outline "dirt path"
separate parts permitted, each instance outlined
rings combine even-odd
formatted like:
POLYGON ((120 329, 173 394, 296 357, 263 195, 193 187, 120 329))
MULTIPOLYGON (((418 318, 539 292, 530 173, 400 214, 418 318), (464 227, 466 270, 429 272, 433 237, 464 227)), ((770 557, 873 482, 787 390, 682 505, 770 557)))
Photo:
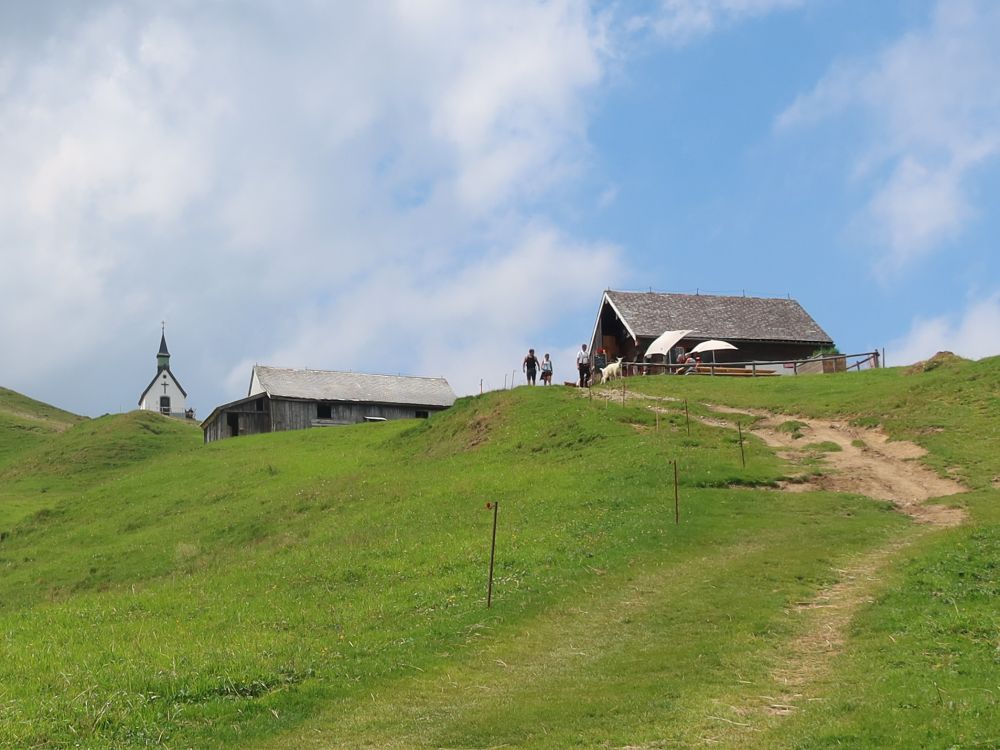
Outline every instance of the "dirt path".
MULTIPOLYGON (((918 461, 925 451, 913 443, 891 440, 880 430, 857 428, 841 422, 711 406, 716 413, 743 414, 759 418, 750 430, 794 464, 819 461, 821 474, 805 473, 794 482, 783 483, 783 491, 822 490, 860 494, 891 502, 900 511, 924 526, 924 532, 896 538, 868 553, 852 560, 838 572, 838 582, 818 592, 812 600, 797 604, 793 612, 804 619, 799 636, 787 644, 781 664, 772 672, 773 688, 752 704, 731 707, 733 719, 721 741, 742 744, 748 733, 764 728, 758 722, 796 712, 810 699, 810 686, 831 669, 833 658, 844 649, 849 625, 860 607, 872 601, 897 553, 928 532, 958 525, 965 520, 965 510, 926 502, 967 491, 959 482, 943 478, 918 461), (809 448, 818 444, 836 444, 838 450, 809 448)), ((733 428, 732 422, 704 416, 701 421, 720 427, 733 428)))
MULTIPOLYGON (((859 494, 893 503, 899 511, 922 523, 943 527, 958 526, 965 518, 965 510, 925 502, 929 500, 961 493, 968 489, 954 480, 941 477, 918 460, 927 452, 916 444, 905 441, 892 441, 882 430, 854 427, 842 421, 773 414, 766 411, 707 405, 718 414, 737 414, 757 418, 750 430, 778 451, 778 455, 794 464, 800 464, 820 459, 823 471, 818 474, 804 472, 793 480, 782 484, 781 489, 793 492, 821 490, 859 494), (823 443, 834 443, 839 450, 802 450, 823 443), (793 432, 781 427, 796 422, 799 430, 793 432)), ((736 425, 725 419, 691 415, 691 418, 713 426, 734 429, 736 425)), ((629 400, 678 402, 674 397, 654 397, 639 393, 628 393, 629 400)), ((653 404, 652 411, 664 411, 653 404)))
POLYGON ((752 415, 760 419, 750 429, 769 445, 779 449, 780 456, 794 463, 821 455, 822 473, 818 475, 803 474, 797 481, 784 484, 782 488, 788 491, 824 490, 859 494, 893 503, 897 509, 919 522, 941 527, 956 526, 964 520, 965 514, 962 509, 936 504, 925 504, 928 500, 957 494, 966 491, 965 487, 954 480, 941 477, 918 460, 927 452, 915 444, 904 441, 892 441, 880 430, 853 427, 843 422, 813 419, 713 406, 714 412, 752 415), (818 451, 802 450, 809 446, 831 442, 840 449, 818 451), (798 425, 797 431, 788 430, 793 425, 798 425))

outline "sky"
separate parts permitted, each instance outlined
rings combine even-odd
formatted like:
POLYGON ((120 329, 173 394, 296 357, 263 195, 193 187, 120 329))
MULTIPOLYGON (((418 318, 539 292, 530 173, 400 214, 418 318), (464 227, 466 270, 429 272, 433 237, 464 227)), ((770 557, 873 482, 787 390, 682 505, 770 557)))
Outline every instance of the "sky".
POLYGON ((0 3, 0 385, 87 416, 131 410, 153 375, 163 320, 174 372, 199 416, 246 394, 252 364, 446 377, 460 395, 503 386, 530 347, 553 354, 557 381, 573 378, 574 352, 589 338, 604 288, 794 297, 847 353, 885 348, 888 365, 907 364, 945 349, 973 359, 1000 353, 1000 3, 989 0, 649 0, 645 2, 404 0, 370 3, 299 0, 0 3))

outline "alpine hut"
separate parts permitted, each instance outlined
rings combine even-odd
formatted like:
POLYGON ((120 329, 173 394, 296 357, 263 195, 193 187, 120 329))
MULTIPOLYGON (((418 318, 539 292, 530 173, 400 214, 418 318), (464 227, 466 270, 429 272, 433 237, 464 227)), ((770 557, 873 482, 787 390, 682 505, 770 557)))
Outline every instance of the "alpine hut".
POLYGON ((609 362, 621 356, 625 361, 641 361, 650 343, 665 331, 691 329, 690 333, 678 344, 687 352, 703 340, 720 339, 735 345, 738 349, 717 352, 718 361, 778 361, 809 358, 818 350, 834 346, 831 338, 796 300, 788 298, 769 298, 606 290, 603 295, 591 339, 591 352, 603 349, 609 362))
POLYGON ((252 371, 248 395, 244 398, 217 407, 201 425, 206 443, 235 436, 395 419, 426 418, 433 412, 447 409, 457 397, 445 378, 437 378, 284 368, 255 365, 252 371))

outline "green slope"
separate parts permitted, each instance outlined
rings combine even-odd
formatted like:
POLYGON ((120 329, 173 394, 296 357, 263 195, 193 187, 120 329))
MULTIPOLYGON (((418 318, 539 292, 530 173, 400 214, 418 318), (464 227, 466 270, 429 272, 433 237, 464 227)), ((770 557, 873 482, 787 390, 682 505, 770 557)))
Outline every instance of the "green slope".
POLYGON ((15 462, 0 470, 0 480, 14 483, 78 489, 152 458, 161 459, 175 452, 197 448, 202 443, 202 434, 195 424, 172 419, 164 419, 161 415, 147 411, 135 411, 124 415, 111 415, 75 423, 65 429, 21 450, 15 462))
POLYGON ((30 398, 14 391, 0 387, 0 469, 15 456, 39 444, 52 435, 61 432, 79 422, 82 418, 30 398))
POLYGON ((27 454, 39 449, 74 426, 83 422, 84 418, 69 413, 35 400, 11 390, 0 388, 0 533, 11 524, 43 507, 40 499, 30 493, 12 492, 6 474, 9 468, 27 454))
POLYGON ((782 494, 769 488, 787 469, 760 441, 750 437, 745 470, 732 431, 693 422, 688 435, 681 404, 665 402, 660 429, 646 406, 590 400, 571 389, 523 389, 465 400, 432 419, 242 438, 201 447, 197 430, 153 415, 126 415, 87 422, 25 452, 1 470, 7 500, 43 505, 0 531, 0 744, 9 747, 440 747, 695 746, 910 746, 985 743, 998 736, 994 702, 997 631, 991 602, 996 531, 996 456, 966 438, 996 428, 999 361, 993 359, 905 377, 900 371, 749 382, 651 377, 628 385, 689 398, 696 413, 701 402, 749 404, 802 413, 843 413, 915 436, 931 449, 930 463, 962 472, 979 490, 963 497, 975 520, 962 530, 928 533, 879 502, 833 493, 782 494), (746 718, 747 732, 712 718, 765 689, 802 625, 793 607, 837 579, 840 567, 893 538, 916 538, 873 604, 861 611, 847 647, 820 689, 824 698, 796 716, 746 718), (494 608, 485 609, 485 579, 491 516, 484 503, 500 500, 494 608), (682 522, 673 524, 673 459, 678 460, 682 522))

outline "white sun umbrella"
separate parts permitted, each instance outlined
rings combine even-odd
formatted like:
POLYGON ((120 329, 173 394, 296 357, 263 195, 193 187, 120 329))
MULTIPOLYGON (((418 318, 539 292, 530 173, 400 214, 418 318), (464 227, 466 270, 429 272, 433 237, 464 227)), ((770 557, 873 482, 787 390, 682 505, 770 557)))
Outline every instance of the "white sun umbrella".
POLYGON ((650 344, 645 353, 645 356, 651 356, 656 354, 669 355, 670 350, 681 340, 691 332, 691 330, 671 330, 665 332, 658 337, 650 344))
POLYGON ((700 343, 691 350, 691 353, 712 352, 712 361, 715 362, 715 356, 714 352, 720 350, 736 350, 738 347, 727 342, 713 339, 700 343))

